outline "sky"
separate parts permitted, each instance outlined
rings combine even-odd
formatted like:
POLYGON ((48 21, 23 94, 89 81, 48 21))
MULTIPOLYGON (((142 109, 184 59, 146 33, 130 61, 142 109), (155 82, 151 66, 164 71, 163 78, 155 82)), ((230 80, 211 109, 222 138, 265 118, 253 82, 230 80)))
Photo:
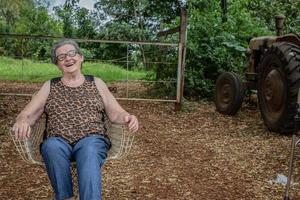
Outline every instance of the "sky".
MULTIPOLYGON (((79 6, 84 7, 91 10, 93 9, 93 6, 95 2, 95 0, 80 0, 79 5, 79 6)), ((65 0, 54 0, 53 2, 53 6, 62 5, 64 4, 65 0)))

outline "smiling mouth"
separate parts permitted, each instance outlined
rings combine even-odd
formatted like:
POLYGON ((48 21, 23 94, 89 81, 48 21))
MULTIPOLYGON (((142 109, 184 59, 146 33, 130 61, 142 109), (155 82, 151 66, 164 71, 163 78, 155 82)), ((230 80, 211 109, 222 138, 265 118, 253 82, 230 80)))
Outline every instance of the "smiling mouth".
POLYGON ((76 63, 71 63, 69 64, 64 65, 68 68, 74 65, 76 63))

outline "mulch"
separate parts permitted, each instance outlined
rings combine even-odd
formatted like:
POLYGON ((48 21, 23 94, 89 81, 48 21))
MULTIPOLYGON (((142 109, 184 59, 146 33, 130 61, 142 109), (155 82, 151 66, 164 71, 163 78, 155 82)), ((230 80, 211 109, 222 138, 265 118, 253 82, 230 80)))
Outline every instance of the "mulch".
MULTIPOLYGON (((266 200, 283 199, 284 185, 275 182, 277 175, 282 174, 287 176, 288 162, 290 150, 291 135, 286 135, 270 132, 266 129, 262 121, 259 110, 253 105, 244 104, 241 110, 234 116, 225 116, 216 112, 212 103, 204 102, 185 102, 182 112, 174 112, 174 105, 170 103, 120 101, 121 105, 130 112, 138 116, 140 123, 140 129, 135 138, 134 145, 129 155, 125 159, 106 162, 103 168, 103 199, 121 200, 125 199, 132 200, 136 199, 195 200, 203 199, 222 200, 266 200)), ((17 115, 30 99, 26 97, 5 96, 0 98, 0 199, 27 200, 50 199, 52 195, 52 190, 43 167, 29 165, 23 162, 18 155, 8 134, 8 130, 17 115)), ((300 159, 297 155, 293 184, 290 192, 293 199, 300 199, 300 159)), ((34 84, 27 84, 27 88, 34 89, 38 87, 34 84)))

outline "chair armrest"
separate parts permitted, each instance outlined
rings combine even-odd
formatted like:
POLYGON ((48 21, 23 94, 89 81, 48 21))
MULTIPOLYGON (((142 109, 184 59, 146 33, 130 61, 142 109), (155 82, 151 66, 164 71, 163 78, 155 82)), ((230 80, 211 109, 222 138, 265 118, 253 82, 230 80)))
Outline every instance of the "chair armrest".
MULTIPOLYGON (((30 164, 44 165, 42 157, 40 154, 40 145, 43 141, 45 128, 45 117, 40 117, 32 127, 32 131, 28 139, 20 140, 16 139, 13 132, 10 130, 10 135, 12 139, 19 154, 24 161, 30 164)), ((126 156, 129 152, 133 143, 134 138, 134 134, 131 134, 124 125, 112 124, 108 132, 108 136, 112 144, 111 148, 108 152, 107 160, 114 159, 120 159, 126 156)))

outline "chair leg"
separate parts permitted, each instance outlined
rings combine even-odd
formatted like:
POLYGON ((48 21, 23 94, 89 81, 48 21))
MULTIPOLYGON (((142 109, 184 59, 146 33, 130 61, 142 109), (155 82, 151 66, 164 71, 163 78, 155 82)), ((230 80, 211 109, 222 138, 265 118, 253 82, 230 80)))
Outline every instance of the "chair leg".
POLYGON ((291 181, 293 170, 294 155, 295 151, 296 143, 297 139, 296 141, 296 134, 293 134, 292 138, 291 147, 291 151, 289 163, 288 176, 287 182, 285 190, 285 195, 283 200, 290 200, 289 195, 289 189, 291 181))

